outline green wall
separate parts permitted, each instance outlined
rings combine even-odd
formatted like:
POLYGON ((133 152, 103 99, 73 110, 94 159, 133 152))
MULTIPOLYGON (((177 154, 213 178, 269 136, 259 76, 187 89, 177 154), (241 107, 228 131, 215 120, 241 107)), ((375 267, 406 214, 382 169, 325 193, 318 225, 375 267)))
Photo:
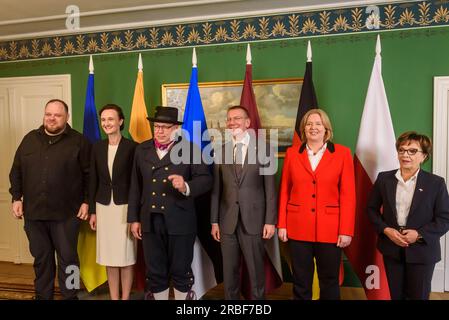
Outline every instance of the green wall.
MULTIPOLYGON (((396 135, 407 130, 416 130, 432 136, 433 126, 433 77, 449 75, 449 27, 387 32, 382 33, 383 76, 396 135)), ((367 88, 374 60, 376 33, 312 38, 314 82, 320 107, 328 112, 333 123, 336 143, 346 144, 354 151, 367 88)), ((123 106, 128 123, 137 71, 137 52, 121 54, 94 55, 96 104, 98 108, 109 102, 123 106)), ((81 130, 88 69, 88 56, 0 64, 0 77, 7 77, 62 74, 72 74, 72 113, 74 128, 81 130)), ((253 79, 302 77, 304 73, 307 39, 276 41, 252 43, 253 79)), ((190 77, 192 48, 142 52, 144 67, 144 80, 146 100, 150 114, 155 105, 161 104, 161 85, 167 83, 187 83, 190 77)), ((246 44, 197 47, 199 75, 199 82, 234 80, 240 80, 244 77, 246 44)), ((354 278, 349 284, 358 283, 354 278)), ((346 263, 347 274, 351 272, 346 263)), ((425 169, 432 167, 428 162, 425 169)))
MULTIPOLYGON (((449 75, 449 27, 387 32, 382 33, 383 76, 396 135, 406 130, 413 129, 432 135, 433 76, 449 75)), ((344 144, 354 150, 370 74, 373 65, 376 33, 312 38, 314 81, 320 106, 328 112, 333 123, 336 142, 344 144)), ((100 107, 107 102, 117 103, 123 107, 128 120, 132 101, 137 69, 137 53, 94 55, 96 106, 100 107)), ((0 77, 60 74, 72 74, 72 93, 73 123, 75 128, 81 129, 88 68, 88 56, 0 64, 0 77)), ((307 39, 295 39, 252 43, 253 69, 253 79, 294 77, 302 77, 304 71, 307 39)), ((145 94, 149 113, 155 105, 161 104, 161 84, 189 82, 192 48, 184 48, 143 52, 145 94)), ((244 76, 246 44, 233 44, 197 48, 199 75, 199 82, 233 80, 241 80, 244 76)))

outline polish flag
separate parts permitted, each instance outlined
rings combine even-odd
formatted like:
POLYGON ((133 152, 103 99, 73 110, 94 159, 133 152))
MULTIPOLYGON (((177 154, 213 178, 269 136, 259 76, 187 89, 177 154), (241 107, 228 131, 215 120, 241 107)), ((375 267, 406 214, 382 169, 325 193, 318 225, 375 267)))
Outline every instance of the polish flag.
POLYGON ((355 233, 352 244, 346 249, 345 253, 359 278, 369 300, 390 300, 390 294, 382 256, 376 247, 377 235, 368 218, 366 210, 368 199, 378 174, 383 171, 392 170, 399 167, 395 146, 395 137, 386 94, 381 72, 381 50, 380 37, 377 36, 376 54, 367 93, 361 121, 354 160, 357 199, 355 233))

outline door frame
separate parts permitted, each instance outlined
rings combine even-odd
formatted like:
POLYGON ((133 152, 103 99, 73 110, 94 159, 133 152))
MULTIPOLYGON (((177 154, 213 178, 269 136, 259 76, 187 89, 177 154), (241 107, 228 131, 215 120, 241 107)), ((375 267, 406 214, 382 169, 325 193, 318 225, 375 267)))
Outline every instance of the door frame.
MULTIPOLYGON (((445 178, 447 186, 449 179, 449 150, 448 146, 449 140, 449 133, 448 129, 449 121, 449 76, 442 76, 440 77, 434 77, 434 99, 433 122, 433 147, 432 163, 433 173, 445 178)), ((449 234, 445 234, 440 240, 441 246, 441 254, 442 260, 436 264, 432 282, 432 291, 439 292, 449 291, 449 234)))

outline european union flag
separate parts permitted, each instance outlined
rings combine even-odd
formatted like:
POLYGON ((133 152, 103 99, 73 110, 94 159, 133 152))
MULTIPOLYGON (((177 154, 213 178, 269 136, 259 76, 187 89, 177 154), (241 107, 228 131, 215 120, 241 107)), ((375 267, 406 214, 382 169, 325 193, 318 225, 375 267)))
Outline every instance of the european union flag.
MULTIPOLYGON (((195 281, 192 288, 196 293, 197 297, 200 298, 209 290, 222 281, 223 275, 221 254, 219 244, 210 237, 210 191, 194 199, 197 216, 197 237, 194 248, 194 257, 192 263, 192 270, 195 276, 195 281)), ((186 130, 189 134, 189 140, 203 151, 210 142, 210 138, 207 132, 207 127, 206 120, 198 86, 198 71, 196 65, 196 54, 194 48, 193 53, 193 65, 188 93, 185 108, 182 129, 186 130)))
POLYGON ((207 133, 207 127, 206 120, 203 107, 200 96, 198 85, 198 71, 196 67, 193 67, 192 70, 189 88, 185 108, 182 128, 188 132, 190 137, 190 141, 199 146, 202 150, 210 143, 210 139, 207 133), (205 135, 203 140, 203 134, 205 135))

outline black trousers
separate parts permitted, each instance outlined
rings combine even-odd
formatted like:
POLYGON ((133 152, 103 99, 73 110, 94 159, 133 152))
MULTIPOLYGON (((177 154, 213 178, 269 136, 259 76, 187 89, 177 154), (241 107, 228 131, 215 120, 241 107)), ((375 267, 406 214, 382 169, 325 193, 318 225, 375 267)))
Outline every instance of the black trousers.
POLYGON ((313 276, 315 271, 314 258, 316 259, 317 271, 319 280, 320 294, 320 300, 340 300, 339 274, 341 259, 341 249, 334 243, 324 243, 289 240, 289 241, 293 271, 293 291, 294 299, 303 300, 312 300, 312 294, 313 276))
POLYGON ((67 278, 70 276, 79 276, 79 261, 77 251, 77 246, 80 223, 80 221, 77 217, 73 217, 66 220, 56 221, 51 221, 33 220, 25 219, 24 228, 28 238, 30 251, 34 258, 35 284, 36 299, 52 300, 54 297, 54 281, 56 273, 55 252, 58 260, 58 281, 60 290, 64 299, 76 299, 77 289, 73 287, 74 283, 67 278), (77 274, 73 274, 73 268, 67 269, 69 266, 74 267, 77 274))
POLYGON ((144 232, 142 239, 146 269, 146 290, 155 293, 161 292, 169 288, 170 276, 173 283, 174 288, 181 292, 188 292, 191 288, 194 282, 194 276, 191 267, 196 234, 178 235, 173 235, 169 234, 166 227, 164 215, 160 213, 151 213, 151 228, 150 232, 144 232))
POLYGON ((431 289, 431 282, 434 270, 435 264, 424 264, 406 263, 405 256, 405 251, 403 248, 400 260, 385 256, 383 256, 390 293, 392 300, 404 300, 408 299, 413 300, 428 300, 431 289))

